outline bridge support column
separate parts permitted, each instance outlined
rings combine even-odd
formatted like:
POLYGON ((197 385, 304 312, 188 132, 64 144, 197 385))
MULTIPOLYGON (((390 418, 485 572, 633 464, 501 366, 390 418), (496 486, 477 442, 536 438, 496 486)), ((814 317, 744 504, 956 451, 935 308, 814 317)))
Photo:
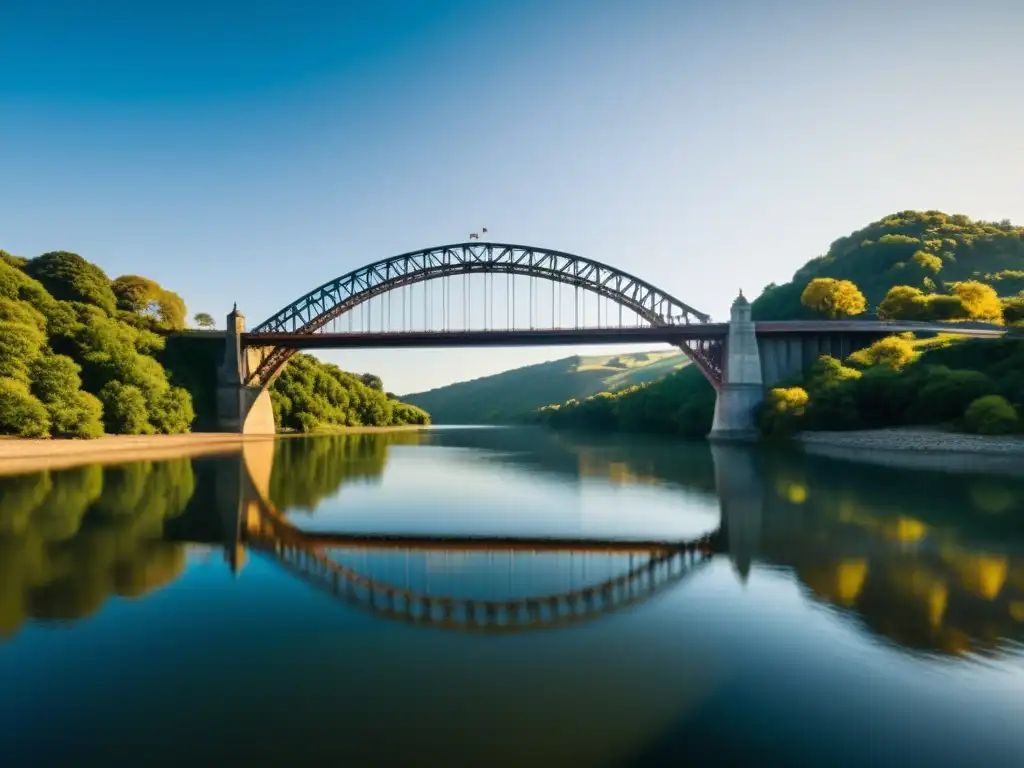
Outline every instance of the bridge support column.
POLYGON ((761 364, 755 325, 751 318, 751 306, 741 293, 732 306, 723 364, 723 381, 718 391, 712 428, 708 439, 722 441, 752 441, 758 439, 759 434, 755 420, 756 409, 764 399, 764 391, 761 364))
POLYGON ((235 307, 227 316, 224 357, 218 372, 217 399, 218 431, 248 434, 272 434, 276 431, 269 391, 266 387, 245 385, 248 374, 248 355, 241 345, 241 335, 245 329, 245 318, 235 307))

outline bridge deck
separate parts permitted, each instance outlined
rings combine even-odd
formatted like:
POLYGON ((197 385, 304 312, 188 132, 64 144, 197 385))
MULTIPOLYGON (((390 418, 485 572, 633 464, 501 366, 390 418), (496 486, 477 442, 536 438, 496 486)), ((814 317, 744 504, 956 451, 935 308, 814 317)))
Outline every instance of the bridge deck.
MULTIPOLYGON (((654 327, 628 327, 549 329, 357 332, 345 333, 248 333, 241 335, 244 346, 269 346, 297 349, 391 348, 432 347, 564 346, 586 344, 680 343, 684 341, 695 341, 723 339, 728 335, 728 322, 654 327)), ((1006 332, 1003 328, 991 326, 877 321, 823 321, 784 321, 760 322, 756 324, 758 336, 843 334, 880 337, 897 333, 910 332, 927 335, 950 333, 981 338, 993 338, 1001 336, 1006 332)))

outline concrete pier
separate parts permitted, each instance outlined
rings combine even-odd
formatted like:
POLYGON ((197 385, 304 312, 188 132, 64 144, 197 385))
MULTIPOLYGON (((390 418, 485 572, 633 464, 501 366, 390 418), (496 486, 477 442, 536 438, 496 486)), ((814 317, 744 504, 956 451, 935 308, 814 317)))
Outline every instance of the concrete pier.
POLYGON ((753 441, 758 439, 759 435, 756 423, 756 412, 764 397, 764 388, 760 355, 755 323, 751 320, 751 306, 741 292, 732 306, 723 362, 722 382, 719 388, 711 431, 708 436, 711 441, 753 441))

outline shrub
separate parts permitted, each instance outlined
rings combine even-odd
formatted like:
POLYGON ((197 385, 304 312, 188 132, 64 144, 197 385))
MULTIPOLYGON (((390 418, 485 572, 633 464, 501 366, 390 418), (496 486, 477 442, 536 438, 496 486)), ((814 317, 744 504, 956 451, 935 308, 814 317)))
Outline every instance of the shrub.
POLYGON ((46 407, 29 392, 28 388, 23 383, 10 378, 0 378, 0 433, 25 437, 46 437, 49 432, 49 418, 46 407))
POLYGON ((761 409, 760 420, 762 431, 770 435, 786 435, 797 431, 809 401, 808 393, 802 388, 796 387, 788 388, 774 388, 769 392, 761 409))
POLYGON ((865 368, 873 366, 884 366, 898 371, 919 357, 910 340, 897 336, 889 336, 878 341, 866 348, 855 352, 848 357, 848 361, 865 368))
POLYGON ((978 398, 971 403, 964 413, 964 425, 968 431, 984 435, 1008 434, 1019 430, 1020 422, 1017 412, 1013 405, 1000 395, 990 395, 978 398))

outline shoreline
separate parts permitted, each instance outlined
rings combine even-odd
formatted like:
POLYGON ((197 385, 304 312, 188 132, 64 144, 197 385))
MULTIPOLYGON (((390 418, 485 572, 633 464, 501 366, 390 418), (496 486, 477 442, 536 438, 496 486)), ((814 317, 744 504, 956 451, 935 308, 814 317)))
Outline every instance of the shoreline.
POLYGON ((394 427, 349 427, 306 435, 299 433, 281 433, 274 435, 246 435, 230 433, 190 433, 175 435, 108 435, 92 440, 21 438, 13 437, 0 437, 0 476, 65 469, 92 464, 104 465, 218 455, 240 452, 245 444, 264 442, 307 436, 322 436, 379 432, 411 431, 425 428, 420 425, 403 425, 394 427))
POLYGON ((828 458, 907 469, 937 470, 946 472, 1024 475, 1024 436, 983 436, 922 428, 845 431, 804 432, 795 436, 795 440, 805 453, 828 458))

